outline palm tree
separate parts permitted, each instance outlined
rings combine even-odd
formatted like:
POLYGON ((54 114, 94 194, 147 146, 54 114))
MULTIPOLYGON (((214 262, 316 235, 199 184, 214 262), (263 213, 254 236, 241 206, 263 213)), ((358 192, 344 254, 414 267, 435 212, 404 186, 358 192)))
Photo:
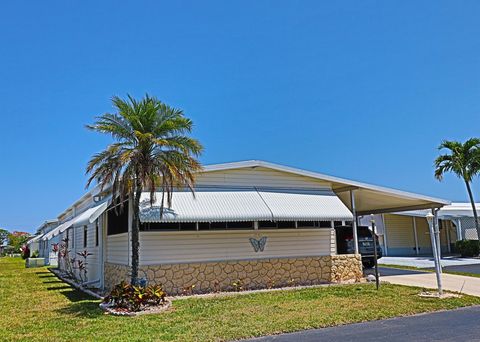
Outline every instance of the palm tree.
POLYGON ((443 141, 439 147, 439 151, 444 149, 449 150, 447 154, 440 155, 435 161, 435 177, 441 181, 445 172, 453 172, 455 175, 463 180, 466 186, 469 198, 473 211, 477 233, 480 238, 480 231, 478 218, 473 195, 471 188, 471 184, 473 177, 479 173, 480 169, 480 139, 472 138, 463 143, 456 141, 443 141))
POLYGON ((126 100, 115 96, 112 100, 116 113, 112 114, 106 113, 96 118, 95 124, 87 125, 88 129, 102 133, 111 135, 115 142, 111 144, 103 151, 93 156, 87 166, 86 171, 90 176, 87 183, 87 188, 95 179, 101 186, 102 190, 111 187, 113 198, 119 203, 123 203, 126 198, 133 200, 132 233, 131 237, 132 253, 131 283, 136 285, 138 276, 139 256, 139 232, 140 222, 139 213, 140 197, 143 190, 150 191, 150 204, 154 203, 156 190, 160 189, 162 193, 161 206, 161 214, 166 201, 167 208, 171 206, 172 192, 175 187, 187 187, 193 192, 195 173, 202 168, 197 158, 204 149, 198 141, 188 136, 192 129, 192 121, 184 116, 183 111, 170 107, 154 97, 147 95, 138 101, 129 95, 126 100))

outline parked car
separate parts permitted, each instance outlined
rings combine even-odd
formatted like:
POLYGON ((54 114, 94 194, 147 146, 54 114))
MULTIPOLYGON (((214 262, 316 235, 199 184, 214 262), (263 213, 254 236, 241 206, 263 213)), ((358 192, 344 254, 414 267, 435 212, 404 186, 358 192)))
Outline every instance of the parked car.
MULTIPOLYGON (((366 226, 358 226, 357 229, 359 249, 362 259, 362 263, 365 268, 372 268, 374 265, 374 249, 373 232, 366 226)), ((336 226, 335 229, 336 233, 337 251, 338 254, 354 254, 353 233, 352 226, 336 226)), ((377 259, 379 259, 383 256, 381 248, 378 241, 378 236, 375 235, 377 246, 377 259)))

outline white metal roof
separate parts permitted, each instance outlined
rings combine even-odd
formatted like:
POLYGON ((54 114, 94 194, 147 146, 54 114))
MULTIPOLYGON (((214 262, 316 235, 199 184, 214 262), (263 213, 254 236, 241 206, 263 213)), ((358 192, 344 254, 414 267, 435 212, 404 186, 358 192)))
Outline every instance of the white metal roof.
POLYGON ((281 221, 340 220, 352 220, 352 214, 332 191, 320 190, 316 191, 272 189, 263 188, 259 189, 251 187, 252 188, 197 188, 194 195, 188 191, 174 191, 172 199, 172 207, 164 210, 163 216, 160 218, 161 193, 157 193, 153 206, 150 205, 149 194, 145 192, 141 194, 140 217, 141 222, 208 222, 231 221, 261 221, 266 220, 281 221))
POLYGON ((83 212, 77 216, 73 218, 68 220, 57 227, 48 233, 45 234, 42 238, 42 240, 47 240, 58 235, 62 233, 67 229, 73 226, 80 226, 87 225, 94 222, 103 212, 107 209, 110 202, 110 198, 104 202, 88 209, 83 212))
POLYGON ((28 245, 38 241, 43 235, 44 234, 40 234, 38 235, 37 235, 33 237, 25 243, 28 245))
POLYGON ((79 226, 88 225, 92 223, 107 209, 110 202, 109 200, 98 205, 88 209, 79 215, 75 217, 75 221, 71 225, 76 227, 79 226))
MULTIPOLYGON (((438 212, 438 217, 446 219, 454 218, 469 217, 474 217, 471 204, 469 203, 452 203, 451 205, 447 205, 441 208, 438 212)), ((398 214, 410 216, 424 217, 431 211, 427 210, 416 210, 412 211, 408 211, 404 212, 398 214)), ((480 210, 480 203, 476 203, 475 206, 478 213, 480 210)))
POLYGON ((48 240, 62 233, 67 229, 70 227, 71 227, 75 220, 75 218, 71 218, 73 219, 68 220, 57 227, 48 233, 45 234, 42 238, 42 240, 48 240))
POLYGON ((362 215, 379 213, 431 208, 437 208, 451 203, 450 201, 409 192, 364 183, 331 176, 319 173, 258 160, 250 160, 244 161, 211 165, 205 166, 203 172, 210 172, 233 169, 263 167, 299 175, 325 181, 330 183, 332 189, 346 206, 351 209, 349 194, 348 190, 355 190, 356 206, 357 214, 362 215))
POLYGON ((259 193, 271 211, 274 219, 287 221, 292 220, 317 221, 326 220, 352 220, 352 215, 349 210, 332 191, 326 190, 284 190, 260 188, 259 193))

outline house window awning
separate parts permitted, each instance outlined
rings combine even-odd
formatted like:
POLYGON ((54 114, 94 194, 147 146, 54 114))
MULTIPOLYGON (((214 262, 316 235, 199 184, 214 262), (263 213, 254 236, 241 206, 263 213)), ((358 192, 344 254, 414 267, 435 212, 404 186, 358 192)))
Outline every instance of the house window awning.
POLYGON ((106 201, 101 204, 94 207, 88 209, 76 217, 72 225, 75 227, 80 226, 88 225, 96 221, 101 214, 103 214, 108 207, 110 202, 106 201))
POLYGON ((140 218, 141 222, 210 222, 233 221, 309 221, 332 220, 352 220, 352 215, 348 209, 331 190, 305 190, 252 188, 223 189, 215 188, 197 188, 194 195, 188 191, 175 191, 172 196, 172 207, 167 209, 165 203, 162 217, 160 213, 162 193, 156 193, 153 205, 150 204, 150 193, 141 193, 140 218))
POLYGON ((93 223, 108 207, 111 201, 110 198, 104 202, 88 209, 83 212, 77 216, 61 224, 57 227, 43 236, 42 240, 47 240, 52 238, 62 233, 69 228, 73 226, 75 227, 80 226, 87 225, 93 223))
POLYGON ((47 233, 43 236, 42 240, 48 240, 62 233, 67 229, 70 227, 71 227, 75 220, 75 218, 73 218, 61 224, 57 227, 51 231, 47 233))

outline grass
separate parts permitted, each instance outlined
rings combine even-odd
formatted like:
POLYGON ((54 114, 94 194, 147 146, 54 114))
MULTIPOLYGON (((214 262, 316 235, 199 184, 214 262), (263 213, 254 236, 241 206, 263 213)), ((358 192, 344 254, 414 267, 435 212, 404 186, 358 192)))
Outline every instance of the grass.
MULTIPOLYGON (((434 272, 435 270, 428 268, 420 268, 412 266, 397 265, 387 264, 379 264, 379 267, 381 267, 399 269, 410 270, 426 272, 434 272)), ((465 276, 476 277, 480 278, 480 274, 476 273, 465 272, 457 271, 452 271, 445 268, 442 269, 443 273, 449 274, 460 275, 465 276)))
POLYGON ((0 258, 0 329, 2 341, 37 340, 75 341, 96 340, 118 340, 141 341, 147 340, 174 341, 220 341, 330 326, 461 307, 480 304, 480 298, 468 296, 438 300, 418 297, 419 288, 383 284, 378 293, 371 284, 338 286, 248 294, 224 297, 182 299, 174 301, 172 310, 162 314, 133 317, 116 317, 103 314, 98 307, 99 302, 73 289, 59 280, 45 268, 25 269, 21 259, 9 258, 0 258))

